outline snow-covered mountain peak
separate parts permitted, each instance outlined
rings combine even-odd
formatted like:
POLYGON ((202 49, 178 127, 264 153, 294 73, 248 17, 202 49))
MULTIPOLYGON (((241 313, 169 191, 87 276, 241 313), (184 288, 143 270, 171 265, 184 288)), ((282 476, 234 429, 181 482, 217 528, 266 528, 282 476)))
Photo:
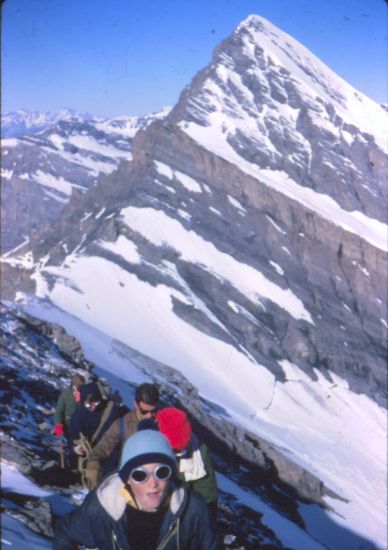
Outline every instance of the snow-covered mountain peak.
POLYGON ((357 138, 347 125, 356 126, 360 132, 370 134, 379 146, 386 150, 388 118, 382 107, 356 90, 330 69, 312 53, 290 36, 259 16, 252 15, 239 25, 232 35, 216 48, 212 64, 195 79, 188 92, 191 97, 185 119, 190 121, 194 117, 198 123, 204 126, 219 125, 226 138, 242 131, 241 123, 225 129, 226 120, 232 119, 242 121, 254 131, 259 127, 268 138, 262 145, 273 148, 270 128, 277 123, 297 134, 301 134, 297 123, 303 115, 310 117, 315 125, 323 126, 327 132, 339 138, 342 131, 348 133, 346 140, 351 141, 357 138))
POLYGON ((305 86, 304 92, 316 98, 332 103, 347 122, 352 121, 363 130, 376 136, 383 148, 387 149, 387 134, 388 118, 381 113, 381 106, 360 92, 356 90, 295 39, 263 18, 256 15, 251 15, 235 30, 236 34, 241 36, 247 47, 247 51, 252 50, 252 45, 258 46, 264 49, 269 61, 278 66, 282 66, 287 70, 294 81, 299 80, 299 85, 305 86))
POLYGON ((385 203, 387 199, 385 180, 387 113, 380 106, 351 87, 298 42, 259 16, 250 16, 225 40, 216 48, 211 64, 198 74, 182 94, 169 118, 201 146, 258 180, 312 209, 324 217, 358 235, 384 250, 387 248, 385 203), (335 184, 339 171, 343 172, 340 185, 335 184))

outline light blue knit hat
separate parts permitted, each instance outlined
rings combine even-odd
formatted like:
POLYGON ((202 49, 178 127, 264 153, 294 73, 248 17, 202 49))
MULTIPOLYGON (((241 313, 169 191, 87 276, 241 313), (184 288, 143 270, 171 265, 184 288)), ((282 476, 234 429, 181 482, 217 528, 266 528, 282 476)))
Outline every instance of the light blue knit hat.
POLYGON ((152 429, 147 429, 134 433, 126 442, 122 451, 119 470, 119 477, 126 483, 130 473, 133 469, 139 466, 150 463, 155 463, 168 464, 174 472, 176 464, 176 457, 166 437, 159 432, 152 429))

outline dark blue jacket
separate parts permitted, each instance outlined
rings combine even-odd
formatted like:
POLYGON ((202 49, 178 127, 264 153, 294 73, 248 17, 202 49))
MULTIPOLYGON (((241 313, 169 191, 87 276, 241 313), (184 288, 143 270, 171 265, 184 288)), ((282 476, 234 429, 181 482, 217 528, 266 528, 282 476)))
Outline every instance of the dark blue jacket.
MULTIPOLYGON (((90 440, 93 435, 99 426, 106 407, 108 406, 109 401, 102 401, 98 409, 93 412, 89 410, 82 404, 78 407, 72 416, 70 422, 70 442, 72 448, 75 440, 79 439, 81 433, 90 440)), ((122 415, 122 409, 115 403, 108 417, 105 421, 103 427, 100 431, 97 438, 93 443, 93 446, 97 444, 111 424, 122 415)))
MULTIPOLYGON (((125 499, 120 493, 121 481, 117 474, 113 474, 104 480, 97 489, 88 494, 82 506, 58 521, 54 528, 54 550, 76 550, 80 545, 101 550, 131 550, 126 534, 131 525, 126 525, 126 517, 125 510, 128 505, 125 499)), ((208 509, 206 503, 202 497, 194 492, 189 494, 185 488, 173 486, 173 491, 170 497, 169 508, 164 518, 159 537, 158 547, 167 550, 216 550, 217 546, 215 533, 210 523, 208 509), (167 541, 165 547, 160 543, 167 541)))

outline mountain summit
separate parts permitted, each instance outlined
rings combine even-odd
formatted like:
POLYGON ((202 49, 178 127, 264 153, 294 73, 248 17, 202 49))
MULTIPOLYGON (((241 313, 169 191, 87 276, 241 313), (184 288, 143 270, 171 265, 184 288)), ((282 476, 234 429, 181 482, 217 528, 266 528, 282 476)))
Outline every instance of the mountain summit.
MULTIPOLYGON (((331 548, 384 547, 386 540, 385 508, 386 310, 387 237, 385 221, 387 189, 384 185, 386 111, 347 84, 296 41, 260 17, 250 16, 215 51, 212 62, 194 78, 170 113, 137 133, 132 144, 132 162, 121 162, 116 171, 102 176, 84 195, 71 198, 57 224, 47 233, 32 239, 29 250, 21 249, 4 260, 11 273, 29 270, 36 297, 49 302, 52 310, 44 316, 57 322, 77 318, 88 335, 92 327, 152 365, 155 360, 181 372, 198 391, 210 419, 234 425, 239 439, 230 448, 240 447, 241 456, 266 476, 270 473, 296 491, 300 526, 318 543, 331 548), (317 504, 329 523, 324 528, 315 521, 313 502, 317 504)), ((27 284, 9 276, 8 293, 27 289, 27 284)), ((212 431, 214 445, 220 444, 220 429, 212 431)), ((42 308, 34 301, 28 307, 38 315, 42 308)), ((294 547, 289 539, 282 539, 283 546, 294 547)), ((249 490, 251 495, 260 493, 260 486, 249 490)), ((119 376, 130 376, 120 366, 119 376)), ((223 491, 231 489, 224 478, 223 491)))
MULTIPOLYGON (((250 16, 235 32, 216 49, 212 63, 194 79, 193 83, 186 89, 174 111, 176 120, 186 133, 216 155, 236 164, 248 174, 258 175, 257 168, 263 170, 282 171, 301 185, 334 198, 341 208, 350 212, 357 210, 381 221, 385 221, 384 204, 387 198, 383 169, 387 144, 387 118, 381 107, 355 90, 292 38, 258 16, 250 16), (345 173, 339 186, 337 169, 345 173)), ((287 190, 282 191, 291 195, 292 181, 287 190)), ((279 189, 274 180, 272 187, 279 189)))

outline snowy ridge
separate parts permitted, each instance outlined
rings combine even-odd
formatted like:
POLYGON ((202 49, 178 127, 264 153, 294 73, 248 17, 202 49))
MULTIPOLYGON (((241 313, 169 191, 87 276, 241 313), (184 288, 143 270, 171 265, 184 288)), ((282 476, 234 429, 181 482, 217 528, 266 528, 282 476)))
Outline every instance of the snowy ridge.
POLYGON ((246 51, 252 54, 255 43, 267 51, 268 58, 276 65, 283 66, 288 70, 294 81, 299 81, 299 86, 303 87, 303 93, 313 101, 318 97, 334 104, 339 113, 344 119, 376 137, 379 144, 384 150, 388 152, 388 117, 381 106, 354 88, 335 73, 302 45, 285 32, 281 31, 265 19, 253 14, 238 26, 235 32, 239 33, 242 29, 247 32, 246 45, 246 51))
POLYGON ((165 107, 162 111, 142 116, 134 116, 130 117, 126 116, 116 117, 106 120, 101 120, 97 119, 95 125, 97 129, 109 133, 121 135, 125 138, 133 138, 139 129, 145 129, 152 121, 162 119, 167 116, 171 109, 171 107, 165 107))
MULTIPOLYGON (((63 208, 69 201, 73 191, 84 193, 95 184, 99 176, 111 174, 117 167, 121 161, 132 161, 131 149, 132 139, 139 129, 144 129, 155 120, 161 120, 168 112, 167 107, 164 111, 140 117, 119 117, 107 120, 82 117, 71 112, 63 112, 53 115, 23 111, 17 113, 18 124, 24 121, 32 131, 17 138, 1 139, 2 166, 1 177, 6 184, 3 189, 2 214, 3 218, 2 249, 7 250, 17 247, 31 229, 43 228, 45 224, 58 219, 63 208), (14 223, 10 209, 5 207, 6 203, 17 204, 17 208, 30 212, 28 216, 18 217, 18 223, 14 223), (33 121, 40 124, 38 133, 33 121)), ((16 115, 4 115, 4 124, 11 124, 16 115)))

